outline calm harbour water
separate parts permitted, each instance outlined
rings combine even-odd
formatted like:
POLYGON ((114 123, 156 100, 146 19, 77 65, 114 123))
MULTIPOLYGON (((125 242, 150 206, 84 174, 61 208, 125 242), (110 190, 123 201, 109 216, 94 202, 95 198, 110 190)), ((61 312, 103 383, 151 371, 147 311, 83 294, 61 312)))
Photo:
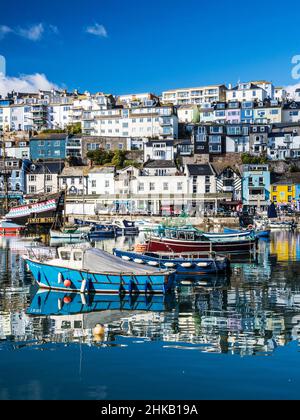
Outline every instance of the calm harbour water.
MULTIPOLYGON (((272 234, 271 240, 260 241, 256 258, 233 263, 231 279, 207 279, 207 285, 195 288, 185 286, 174 298, 155 297, 150 301, 142 297, 120 301, 119 297, 97 297, 85 300, 78 295, 67 296, 56 292, 38 294, 31 276, 26 270, 21 256, 28 244, 16 239, 0 238, 0 399, 218 399, 300 399, 300 356, 298 343, 300 330, 300 237, 298 233, 278 232, 272 234), (105 325, 104 335, 94 336, 93 329, 98 322, 105 325)), ((116 246, 127 248, 132 244, 133 239, 119 238, 116 246)), ((114 240, 96 244, 101 248, 110 249, 116 245, 114 240)))

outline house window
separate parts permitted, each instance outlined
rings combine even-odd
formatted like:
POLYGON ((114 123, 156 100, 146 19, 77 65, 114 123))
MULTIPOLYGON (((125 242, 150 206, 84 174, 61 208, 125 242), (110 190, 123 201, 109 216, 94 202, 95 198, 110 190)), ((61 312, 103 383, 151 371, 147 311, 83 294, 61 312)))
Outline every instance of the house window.
POLYGON ((92 180, 92 188, 96 188, 96 183, 97 185, 96 181, 97 180, 92 180))
POLYGON ((277 200, 277 196, 273 196, 273 200, 276 204, 277 200))
POLYGON ((46 186, 46 193, 51 193, 52 191, 52 186, 46 186))
POLYGON ((150 191, 154 191, 155 189, 155 184, 154 183, 150 183, 149 189, 150 191))
POLYGON ((144 183, 139 183, 138 190, 140 191, 144 191, 144 183))
POLYGON ((168 191, 169 189, 169 184, 167 183, 163 183, 163 189, 164 191, 168 191))
POLYGON ((182 191, 183 189, 183 184, 184 183, 181 182, 177 183, 177 189, 178 191, 182 191))
POLYGON ((206 185, 205 188, 205 193, 210 193, 210 185, 206 185))
POLYGON ((288 186, 288 192, 292 192, 292 186, 288 186))
POLYGON ((46 181, 52 181, 52 175, 51 174, 47 174, 46 177, 46 181))
POLYGON ((291 202, 292 200, 292 196, 288 196, 288 202, 291 202))
POLYGON ((29 186, 29 193, 33 194, 36 193, 36 186, 29 186))
POLYGON ((277 186, 273 186, 273 192, 277 192, 277 186))
POLYGON ((36 176, 34 175, 30 175, 29 178, 30 183, 31 182, 35 182, 36 180, 36 176))
POLYGON ((110 187, 110 183, 107 179, 105 182, 105 188, 109 188, 110 187))

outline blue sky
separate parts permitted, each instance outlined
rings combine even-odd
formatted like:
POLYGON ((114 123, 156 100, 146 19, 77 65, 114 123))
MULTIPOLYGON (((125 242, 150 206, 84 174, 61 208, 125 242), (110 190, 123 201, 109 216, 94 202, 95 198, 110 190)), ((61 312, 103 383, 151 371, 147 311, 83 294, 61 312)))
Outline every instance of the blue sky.
POLYGON ((279 85, 287 85, 297 83, 291 76, 291 57, 300 53, 300 34, 297 21, 300 10, 299 1, 289 0, 283 4, 275 1, 260 1, 242 2, 235 0, 220 1, 194 0, 139 0, 58 0, 46 1, 28 0, 13 2, 5 2, 1 5, 0 28, 0 53, 7 58, 7 75, 16 77, 22 74, 44 73, 50 81, 70 89, 124 93, 151 91, 159 93, 165 89, 219 83, 234 83, 247 80, 268 79, 279 85))

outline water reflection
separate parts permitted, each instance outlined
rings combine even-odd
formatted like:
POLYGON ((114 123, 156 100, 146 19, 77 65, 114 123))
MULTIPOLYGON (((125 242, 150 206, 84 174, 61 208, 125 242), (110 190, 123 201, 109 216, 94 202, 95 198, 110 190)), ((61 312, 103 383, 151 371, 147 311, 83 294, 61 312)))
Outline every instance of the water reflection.
MULTIPOLYGON (((124 337, 133 338, 132 346, 148 341, 161 342, 166 351, 171 348, 180 351, 195 351, 244 355, 271 354, 278 348, 298 339, 300 326, 300 235, 287 232, 273 233, 270 241, 260 241, 257 253, 246 261, 233 260, 230 281, 224 280, 207 279, 195 286, 183 287, 175 296, 146 298, 142 296, 134 298, 126 297, 121 299, 117 296, 83 296, 76 294, 38 291, 33 283, 32 277, 27 273, 21 256, 29 245, 25 242, 13 239, 0 241, 1 276, 0 297, 0 338, 3 343, 11 342, 15 350, 27 346, 41 346, 47 343, 79 343, 91 346, 109 346, 122 345, 124 337), (96 325, 103 325, 103 334, 95 334, 96 325)), ((109 250, 116 246, 127 248, 132 245, 134 238, 118 238, 117 243, 113 240, 98 243, 97 246, 109 250)))

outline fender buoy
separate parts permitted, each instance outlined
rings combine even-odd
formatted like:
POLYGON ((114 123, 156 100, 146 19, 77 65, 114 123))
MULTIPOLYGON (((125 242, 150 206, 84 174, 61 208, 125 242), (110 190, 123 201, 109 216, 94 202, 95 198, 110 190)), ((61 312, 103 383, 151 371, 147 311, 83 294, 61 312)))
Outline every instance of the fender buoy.
POLYGON ((64 282, 64 286, 68 288, 70 288, 72 284, 70 280, 65 280, 64 282))
POLYGON ((253 225, 248 225, 247 229, 249 230, 253 230, 254 229, 253 225))
POLYGON ((63 276, 61 272, 59 272, 58 275, 58 284, 64 283, 63 282, 63 276))
POLYGON ((72 298, 69 296, 65 296, 63 300, 64 304, 70 304, 72 302, 72 298))

